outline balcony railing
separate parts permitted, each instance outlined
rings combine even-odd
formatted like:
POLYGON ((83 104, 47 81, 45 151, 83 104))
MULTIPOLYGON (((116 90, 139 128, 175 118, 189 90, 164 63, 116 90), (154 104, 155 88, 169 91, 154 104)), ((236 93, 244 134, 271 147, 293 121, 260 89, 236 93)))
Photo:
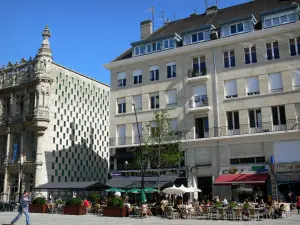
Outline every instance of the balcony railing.
POLYGON ((192 109, 202 107, 208 106, 208 100, 207 95, 199 95, 197 96, 193 96, 189 101, 189 108, 192 109))
MULTIPOLYGON (((296 120, 287 120, 285 124, 275 124, 272 122, 266 122, 258 124, 255 124, 255 127, 250 127, 249 124, 242 124, 237 127, 226 127, 228 126, 213 128, 206 128, 208 129, 203 128, 203 130, 197 131, 195 129, 187 131, 184 130, 176 132, 176 136, 178 140, 187 140, 209 138, 231 136, 244 135, 248 135, 262 133, 270 133, 284 131, 300 130, 300 119, 296 120)), ((133 137, 114 137, 110 139, 110 146, 118 146, 127 145, 138 144, 133 137)), ((150 134, 143 134, 141 137, 141 143, 145 142, 148 138, 150 134)))
POLYGON ((207 75, 207 69, 206 68, 202 69, 200 72, 200 70, 196 70, 190 69, 188 71, 188 78, 192 78, 196 77, 203 76, 207 75))

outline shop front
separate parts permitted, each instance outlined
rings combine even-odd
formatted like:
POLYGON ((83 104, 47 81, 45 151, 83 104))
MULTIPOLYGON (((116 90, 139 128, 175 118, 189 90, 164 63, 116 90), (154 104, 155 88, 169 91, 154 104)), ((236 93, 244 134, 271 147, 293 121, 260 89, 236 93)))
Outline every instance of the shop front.
POLYGON ((296 196, 300 194, 300 163, 279 163, 275 165, 276 171, 276 177, 278 188, 278 198, 281 200, 288 202, 291 200, 294 202, 296 200, 296 196), (289 196, 289 192, 293 192, 291 196, 289 196))
POLYGON ((242 202, 246 199, 253 201, 257 201, 260 199, 268 200, 268 196, 271 191, 270 185, 269 167, 265 165, 257 165, 253 166, 238 166, 226 167, 220 168, 220 175, 214 181, 214 187, 219 186, 220 189, 219 194, 220 199, 235 200, 233 201, 242 202))

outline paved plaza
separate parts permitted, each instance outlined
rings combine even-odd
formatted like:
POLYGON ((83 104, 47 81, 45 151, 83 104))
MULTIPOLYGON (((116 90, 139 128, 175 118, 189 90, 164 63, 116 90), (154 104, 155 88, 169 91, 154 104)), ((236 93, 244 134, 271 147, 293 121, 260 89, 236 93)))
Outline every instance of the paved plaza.
MULTIPOLYGON (((149 224, 154 225, 192 225, 196 224, 207 225, 235 224, 244 225, 244 224, 251 225, 255 225, 257 224, 264 225, 272 223, 272 225, 277 225, 300 224, 300 215, 294 214, 290 218, 271 220, 270 219, 258 221, 221 221, 202 220, 194 219, 174 219, 176 220, 165 219, 158 217, 154 217, 141 219, 133 218, 118 218, 98 216, 94 215, 78 216, 61 215, 41 214, 30 214, 31 218, 31 225, 97 225, 102 224, 109 225, 145 225, 149 224)), ((9 225, 12 219, 16 216, 16 212, 0 212, 0 225, 9 225)), ((25 225, 25 217, 23 216, 17 224, 25 225)))

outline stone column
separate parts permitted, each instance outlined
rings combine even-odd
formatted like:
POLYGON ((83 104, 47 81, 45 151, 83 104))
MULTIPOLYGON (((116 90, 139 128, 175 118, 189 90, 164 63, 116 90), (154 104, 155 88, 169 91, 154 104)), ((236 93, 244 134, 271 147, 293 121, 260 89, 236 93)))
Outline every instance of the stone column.
POLYGON ((44 134, 44 132, 42 131, 37 131, 36 136, 37 134, 37 141, 36 139, 37 144, 36 153, 36 163, 35 180, 35 187, 39 186, 39 185, 43 184, 43 180, 42 167, 44 162, 43 157, 43 147, 42 138, 44 134))
POLYGON ((7 136, 7 142, 6 149, 5 168, 4 185, 4 191, 3 191, 5 195, 4 194, 4 199, 2 200, 7 201, 8 201, 8 182, 9 176, 7 168, 7 164, 9 163, 9 158, 8 158, 11 146, 11 136, 10 131, 8 131, 7 136))

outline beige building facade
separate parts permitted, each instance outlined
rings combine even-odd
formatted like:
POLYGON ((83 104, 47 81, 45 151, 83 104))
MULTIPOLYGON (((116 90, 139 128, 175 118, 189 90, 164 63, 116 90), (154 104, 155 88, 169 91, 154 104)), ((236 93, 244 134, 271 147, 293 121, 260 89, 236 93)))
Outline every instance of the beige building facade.
MULTIPOLYGON (((197 15, 167 24, 142 41, 132 44, 132 57, 126 56, 126 52, 114 61, 104 66, 111 71, 110 130, 111 138, 110 149, 112 156, 122 148, 128 149, 139 144, 135 140, 137 126, 132 103, 139 106, 137 113, 138 121, 142 127, 152 119, 155 110, 166 110, 172 120, 172 125, 178 132, 178 138, 182 140, 185 157, 185 165, 188 184, 204 190, 203 194, 232 198, 230 186, 217 185, 214 181, 221 174, 224 168, 239 167, 263 166, 267 169, 274 154, 275 143, 287 143, 299 140, 300 98, 300 79, 299 54, 300 42, 299 5, 290 1, 281 4, 274 0, 264 11, 259 8, 257 1, 223 9, 212 7, 203 14, 197 15), (165 49, 165 40, 169 37, 174 37, 175 48, 165 49), (216 14, 209 29, 202 22, 211 19, 211 13, 216 14), (148 43, 156 43, 155 52, 148 51, 148 43), (227 13, 238 7, 239 11, 234 15, 227 13), (153 70, 159 70, 159 79, 154 76, 153 70), (290 22, 284 22, 285 15, 296 14, 288 17, 290 22), (249 20, 253 29, 245 30, 249 20), (142 75, 142 82, 135 78, 136 74, 142 75), (240 15, 243 8, 243 15, 253 14, 250 18, 240 15), (189 27, 187 21, 194 21, 193 27, 189 27), (275 26, 276 18, 280 18, 281 23, 275 26), (205 29, 211 34, 206 40, 205 29), (126 78, 126 86, 119 82, 126 78), (156 44, 160 39, 162 47, 156 44), (171 72, 176 69, 176 75, 171 72), (143 50, 139 49, 142 43, 143 50), (190 36, 192 41, 187 41, 190 36), (196 32, 198 36, 192 36, 196 32)), ((276 181, 276 176, 271 176, 266 192, 270 195, 276 195, 278 190, 271 187, 276 181)), ((118 170, 117 162, 111 163, 111 169, 118 170)), ((143 130, 143 135, 147 135, 147 131, 143 130)), ((292 145, 297 149, 300 145, 292 145)))

